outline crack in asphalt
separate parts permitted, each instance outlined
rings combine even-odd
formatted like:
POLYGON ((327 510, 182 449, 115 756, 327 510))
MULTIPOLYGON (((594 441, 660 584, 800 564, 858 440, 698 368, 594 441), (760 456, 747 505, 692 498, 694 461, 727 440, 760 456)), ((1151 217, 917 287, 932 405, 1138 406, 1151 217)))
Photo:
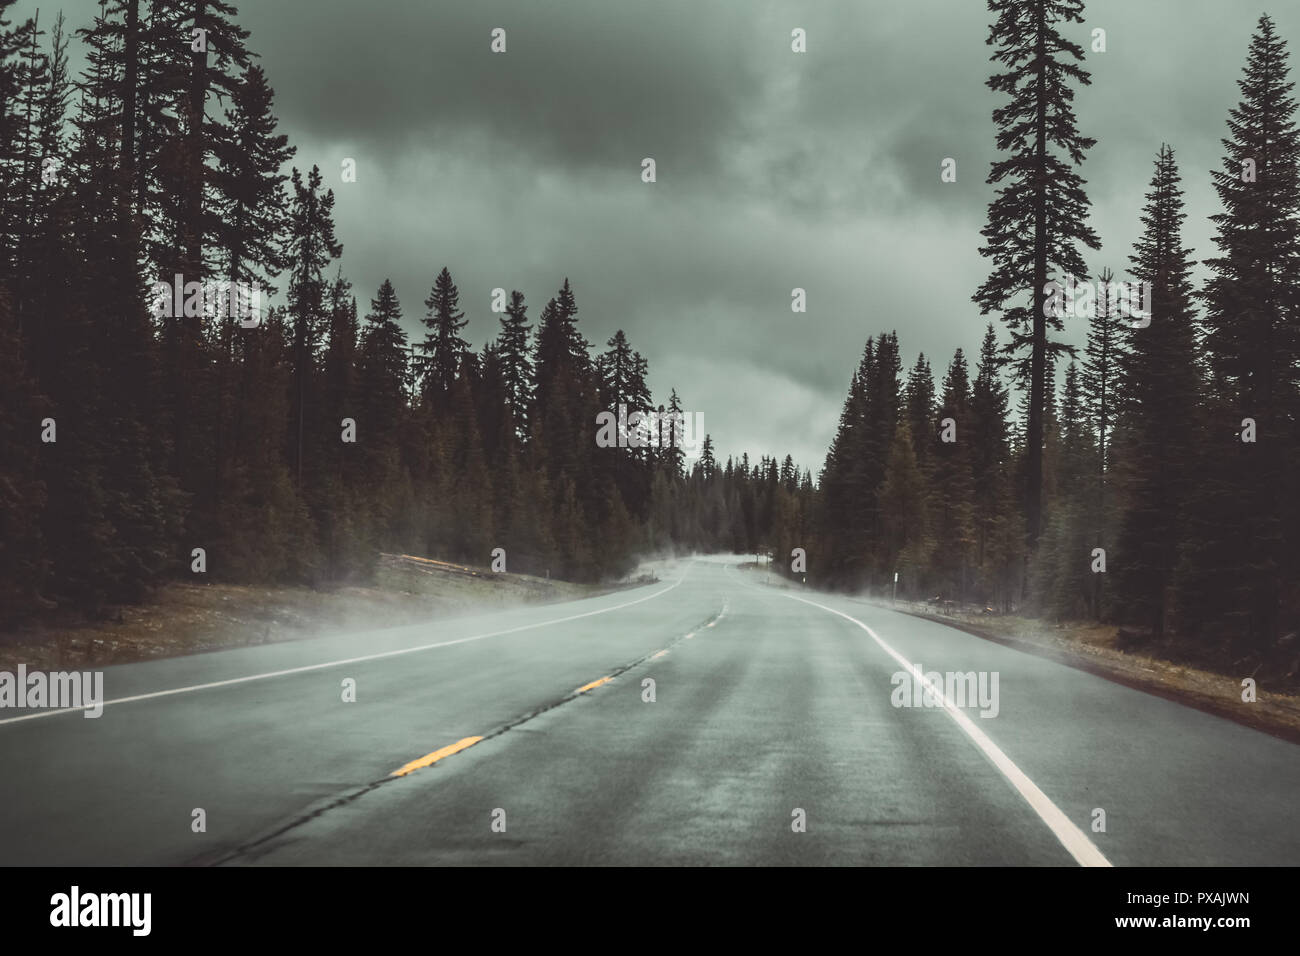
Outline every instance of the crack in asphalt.
MULTIPOLYGON (((401 777, 389 775, 335 797, 328 802, 296 817, 275 829, 219 855, 209 854, 195 858, 189 865, 206 866, 218 866, 245 857, 255 859, 263 854, 256 852, 258 848, 279 837, 336 809, 354 802, 382 786, 417 775, 420 769, 401 777)), ((721 610, 670 642, 610 671, 606 676, 611 680, 647 662, 657 655, 674 647, 723 619, 730 603, 724 600, 721 610)), ((584 696, 588 691, 574 690, 559 698, 517 717, 513 718, 482 735, 477 744, 499 737, 544 714, 584 696)), ((452 754, 443 760, 451 759, 458 755, 452 754)), ((461 753, 472 748, 466 747, 461 753)))

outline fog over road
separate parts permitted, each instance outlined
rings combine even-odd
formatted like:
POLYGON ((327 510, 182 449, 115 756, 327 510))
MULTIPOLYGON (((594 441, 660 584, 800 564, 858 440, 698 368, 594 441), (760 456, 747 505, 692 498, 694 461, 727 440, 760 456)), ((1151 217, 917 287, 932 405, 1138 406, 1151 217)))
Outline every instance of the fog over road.
POLYGON ((540 864, 1197 865, 1300 864, 1300 747, 1248 728, 965 633, 850 598, 769 586, 731 557, 667 563, 657 584, 563 604, 525 607, 427 624, 107 668, 103 717, 85 720, 78 712, 0 711, 0 864, 540 864), (897 707, 894 677, 910 664, 929 672, 997 673, 997 716, 980 717, 981 708, 897 707), (397 777, 394 771, 476 736, 473 745, 397 777), (196 807, 206 814, 206 833, 191 832, 196 807), (1096 808, 1105 810, 1106 832, 1092 831, 1096 808), (342 701, 347 678, 356 681, 356 702, 342 701))

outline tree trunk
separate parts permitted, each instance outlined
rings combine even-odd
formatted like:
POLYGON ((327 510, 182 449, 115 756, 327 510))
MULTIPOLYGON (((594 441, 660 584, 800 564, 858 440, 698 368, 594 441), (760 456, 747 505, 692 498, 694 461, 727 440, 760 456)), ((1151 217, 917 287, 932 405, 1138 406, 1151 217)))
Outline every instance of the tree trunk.
POLYGON ((1031 375, 1029 414, 1027 426, 1026 500, 1027 542, 1031 551, 1036 547, 1040 535, 1042 514, 1043 434, 1043 415, 1045 403, 1046 323, 1044 312, 1046 296, 1048 241, 1046 215, 1046 62, 1044 10, 1040 3, 1037 13, 1037 38, 1036 49, 1038 76, 1037 87, 1035 160, 1037 168, 1034 195, 1034 256, 1031 375))

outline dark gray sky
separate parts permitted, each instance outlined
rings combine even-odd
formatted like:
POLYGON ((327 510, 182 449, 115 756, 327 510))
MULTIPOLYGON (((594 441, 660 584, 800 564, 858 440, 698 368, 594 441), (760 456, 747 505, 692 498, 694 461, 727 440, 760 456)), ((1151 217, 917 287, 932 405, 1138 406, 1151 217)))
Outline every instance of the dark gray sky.
MULTIPOLYGON (((940 378, 956 346, 975 352, 985 323, 969 299, 988 271, 977 250, 991 189, 983 183, 994 151, 985 4, 971 0, 656 0, 636 3, 608 0, 244 0, 239 15, 276 91, 278 116, 298 149, 296 166, 319 165, 337 194, 337 231, 363 313, 382 278, 392 276, 413 334, 435 274, 445 264, 460 287, 474 347, 496 332, 490 289, 522 289, 534 318, 567 275, 573 284, 585 336, 601 345, 620 327, 648 359, 656 402, 676 386, 686 409, 701 413, 722 454, 790 454, 817 474, 866 337, 897 328, 907 364, 924 350, 940 378), (793 286, 807 289, 808 313, 792 314, 789 295, 793 286), (642 157, 656 159, 658 183, 640 182, 642 157), (944 157, 957 159, 957 183, 939 182, 944 157), (490 31, 506 29, 507 53, 490 53, 490 31), (339 181, 344 157, 357 160, 358 182, 339 181), (807 31, 807 53, 791 52, 791 29, 807 31)), ((1277 0, 1089 0, 1085 23, 1068 31, 1087 50, 1093 27, 1106 29, 1107 52, 1088 54, 1094 82, 1075 97, 1082 132, 1099 140, 1083 168, 1103 249, 1086 260, 1125 273, 1156 151, 1162 141, 1175 147, 1189 201, 1185 238, 1199 258, 1211 254, 1208 215, 1218 210, 1207 171, 1219 165, 1226 118, 1256 20, 1268 10, 1294 51, 1300 44, 1300 6, 1277 0)), ((73 26, 88 24, 94 0, 64 0, 73 26)), ((59 5, 24 0, 19 16, 41 5, 44 18, 59 5)), ((1068 337, 1081 345, 1085 331, 1078 322, 1068 337)))

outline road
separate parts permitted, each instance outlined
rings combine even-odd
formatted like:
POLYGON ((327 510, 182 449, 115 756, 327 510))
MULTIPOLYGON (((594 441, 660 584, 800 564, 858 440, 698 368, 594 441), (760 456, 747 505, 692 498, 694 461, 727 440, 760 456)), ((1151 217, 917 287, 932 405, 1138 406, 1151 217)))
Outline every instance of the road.
POLYGON ((588 864, 1115 865, 1300 865, 1300 748, 1257 731, 950 628, 846 597, 775 587, 719 557, 670 563, 657 584, 564 604, 532 606, 428 624, 107 668, 103 717, 85 720, 78 712, 0 711, 0 863, 11 865, 588 864), (981 706, 894 706, 912 668, 998 676, 997 716, 981 717, 981 706), (343 701, 347 679, 355 681, 355 702, 343 701))

